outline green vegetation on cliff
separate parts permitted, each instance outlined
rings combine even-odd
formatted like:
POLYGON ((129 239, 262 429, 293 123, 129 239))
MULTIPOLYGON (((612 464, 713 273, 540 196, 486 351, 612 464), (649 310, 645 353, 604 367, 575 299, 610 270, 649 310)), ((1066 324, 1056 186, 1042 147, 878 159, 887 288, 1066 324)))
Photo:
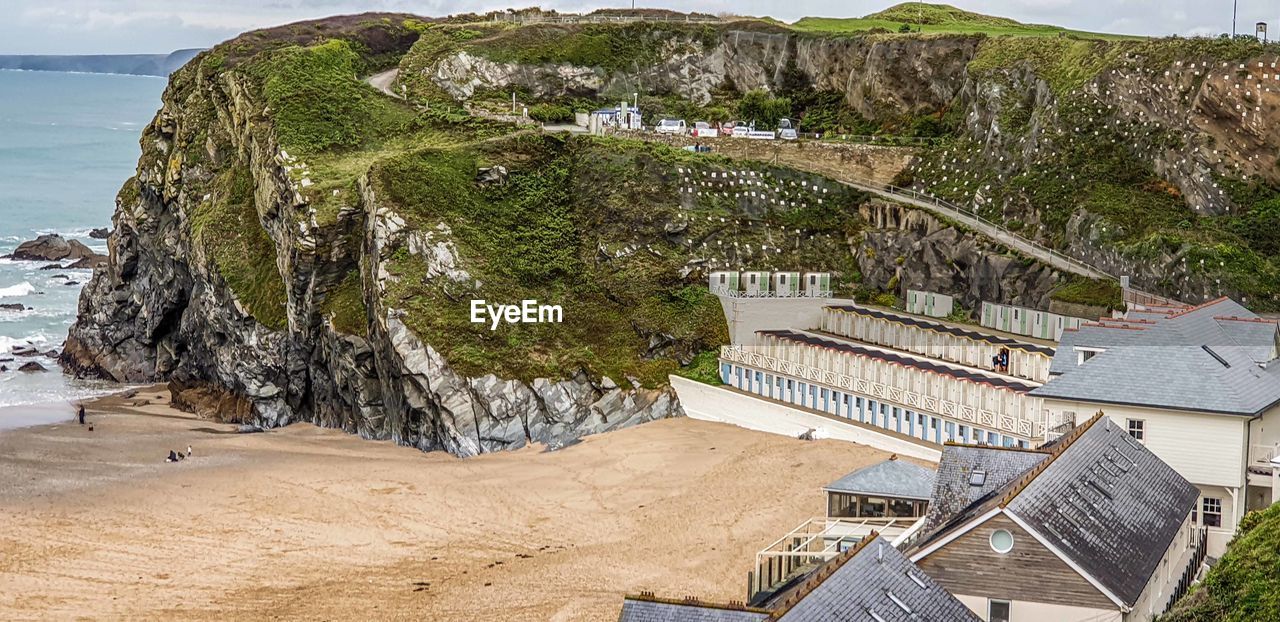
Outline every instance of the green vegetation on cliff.
POLYGON ((828 34, 862 33, 871 31, 904 32, 918 32, 932 34, 979 34, 1001 36, 1036 37, 1073 37, 1095 39, 1124 39, 1137 38, 1131 36, 1077 31, 1049 25, 1025 24, 1007 18, 991 16, 965 11, 949 5, 917 2, 905 2, 862 18, 840 18, 806 17, 796 22, 792 27, 801 31, 828 34))
POLYGON ((253 197, 253 179, 246 166, 236 165, 225 170, 216 181, 212 195, 192 217, 191 229, 195 241, 204 246, 229 287, 254 318, 267 327, 279 330, 287 326, 286 293, 277 263, 277 248, 260 223, 253 197))
MULTIPOLYGON (((456 242, 460 265, 474 280, 458 282, 442 277, 426 278, 424 261, 402 249, 390 268, 398 278, 385 304, 408 311, 403 320, 426 342, 435 346, 461 373, 523 379, 565 377, 580 369, 621 382, 630 377, 648 386, 658 386, 683 363, 697 363, 696 355, 727 343, 727 329, 719 300, 708 292, 701 273, 687 274, 689 267, 726 255, 762 268, 812 266, 856 273, 850 254, 837 255, 845 232, 857 226, 843 206, 862 198, 857 194, 827 195, 833 207, 774 208, 709 192, 702 198, 679 192, 685 176, 714 171, 724 180, 727 162, 647 143, 612 140, 524 135, 503 141, 446 149, 430 149, 393 158, 376 168, 379 193, 402 213, 413 229, 456 242), (469 302, 474 298, 509 305, 528 299, 564 307, 564 324, 490 325, 471 323, 469 302), (506 181, 485 181, 480 169, 498 166, 508 169, 506 181), (796 251, 784 257, 770 257, 764 248, 779 243, 794 244, 796 251)), ((764 167, 735 165, 760 174, 764 167)))
POLYGON ((1160 622, 1274 622, 1280 619, 1280 503, 1266 509, 1251 512, 1242 520, 1237 533, 1221 560, 1208 572, 1203 581, 1177 603, 1171 612, 1159 618, 1160 622))

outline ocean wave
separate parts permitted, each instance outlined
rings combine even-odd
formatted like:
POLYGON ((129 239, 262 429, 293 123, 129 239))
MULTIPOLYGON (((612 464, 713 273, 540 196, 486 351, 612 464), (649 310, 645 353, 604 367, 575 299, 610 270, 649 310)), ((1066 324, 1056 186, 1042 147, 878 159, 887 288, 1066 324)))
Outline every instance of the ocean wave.
POLYGON ((0 354, 6 355, 12 352, 15 347, 20 348, 34 348, 41 349, 50 345, 48 332, 38 331, 34 333, 19 337, 12 337, 0 335, 0 354))
POLYGON ((88 238, 94 228, 65 229, 45 228, 34 230, 37 235, 55 234, 67 238, 88 238))
POLYGON ((24 281, 23 282, 12 286, 0 288, 0 298, 7 297, 12 297, 23 296, 31 294, 35 291, 35 287, 31 283, 24 281))

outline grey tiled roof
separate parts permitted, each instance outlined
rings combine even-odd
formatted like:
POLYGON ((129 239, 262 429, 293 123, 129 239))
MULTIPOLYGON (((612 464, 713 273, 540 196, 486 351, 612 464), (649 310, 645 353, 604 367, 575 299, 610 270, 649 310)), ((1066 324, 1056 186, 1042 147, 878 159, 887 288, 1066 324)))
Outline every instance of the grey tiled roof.
POLYGON ((1134 605, 1199 496, 1198 489, 1107 418, 1099 415, 1067 434, 1046 459, 970 505, 911 545, 917 551, 960 528, 989 510, 1002 507, 1125 604, 1134 605))
POLYGON ((1128 605, 1134 605, 1199 496, 1198 489, 1107 418, 1099 418, 1077 437, 1008 503, 1005 507, 1128 605))
POLYGON ((1280 402, 1280 383, 1275 375, 1258 365, 1276 357, 1277 324, 1258 320, 1251 312, 1227 298, 1154 320, 1129 324, 1127 329, 1098 324, 1084 325, 1079 330, 1066 332, 1049 371, 1056 376, 1030 393, 1040 396, 1099 403, 1127 404, 1228 414, 1255 415, 1280 402), (1081 365, 1077 365, 1075 346, 1093 347, 1106 349, 1081 365))
POLYGON ((825 490, 852 494, 873 495, 908 499, 929 500, 933 490, 935 472, 925 467, 899 459, 891 459, 858 470, 846 475, 826 486, 825 490))
POLYGON ((629 597, 624 600, 619 622, 756 622, 768 619, 769 613, 761 611, 753 611, 695 602, 680 602, 640 597, 629 597))
POLYGON ((979 500, 1000 489, 1047 458, 1048 454, 1032 450, 966 445, 946 445, 943 450, 929 507, 921 533, 929 533, 947 523, 979 500), (971 484, 971 477, 976 470, 985 473, 984 484, 976 486, 971 484))
POLYGON ((871 612, 887 622, 929 621, 970 622, 979 620, 967 607, 922 572, 884 538, 874 537, 866 541, 850 556, 833 560, 814 572, 816 584, 806 582, 793 591, 779 595, 772 618, 784 622, 866 622, 875 620, 871 612))

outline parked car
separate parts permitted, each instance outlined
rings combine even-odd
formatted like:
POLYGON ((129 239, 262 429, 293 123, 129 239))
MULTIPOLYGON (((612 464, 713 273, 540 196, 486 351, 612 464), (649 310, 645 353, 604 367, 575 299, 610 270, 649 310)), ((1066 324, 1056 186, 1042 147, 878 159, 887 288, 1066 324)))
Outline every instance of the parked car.
POLYGON ((691 133, 693 137, 702 138, 715 138, 719 136, 719 129, 706 122, 696 122, 691 133))
POLYGON ((720 128, 719 128, 721 136, 732 136, 734 131, 738 124, 734 122, 725 122, 720 124, 720 128))
POLYGON ((685 121, 676 119, 661 119, 655 128, 655 131, 660 134, 664 134, 681 135, 685 134, 687 130, 687 126, 685 121))
POLYGON ((749 136, 753 128, 743 124, 739 124, 732 128, 731 135, 734 137, 739 137, 744 138, 749 136))
POLYGON ((788 118, 783 118, 779 120, 778 127, 778 137, 785 140, 796 140, 798 137, 798 129, 794 123, 788 118))
POLYGON ((696 153, 712 153, 712 147, 708 145, 695 144, 697 145, 688 145, 683 147, 684 150, 696 153))

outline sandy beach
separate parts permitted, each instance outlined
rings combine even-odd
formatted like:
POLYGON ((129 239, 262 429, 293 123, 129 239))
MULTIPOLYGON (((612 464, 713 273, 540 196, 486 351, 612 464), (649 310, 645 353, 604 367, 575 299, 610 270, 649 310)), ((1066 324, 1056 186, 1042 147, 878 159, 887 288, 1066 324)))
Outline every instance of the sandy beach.
POLYGON ((0 619, 191 619, 615 620, 623 593, 649 589, 663 594, 741 600, 754 552, 824 508, 820 487, 846 472, 888 457, 878 450, 836 441, 805 442, 691 419, 665 420, 595 437, 554 453, 534 448, 461 460, 300 424, 260 434, 236 434, 232 426, 202 420, 167 407, 167 392, 157 389, 99 399, 89 407, 95 432, 67 423, 0 431, 0 619), (193 458, 167 465, 163 457, 190 444, 193 458))

